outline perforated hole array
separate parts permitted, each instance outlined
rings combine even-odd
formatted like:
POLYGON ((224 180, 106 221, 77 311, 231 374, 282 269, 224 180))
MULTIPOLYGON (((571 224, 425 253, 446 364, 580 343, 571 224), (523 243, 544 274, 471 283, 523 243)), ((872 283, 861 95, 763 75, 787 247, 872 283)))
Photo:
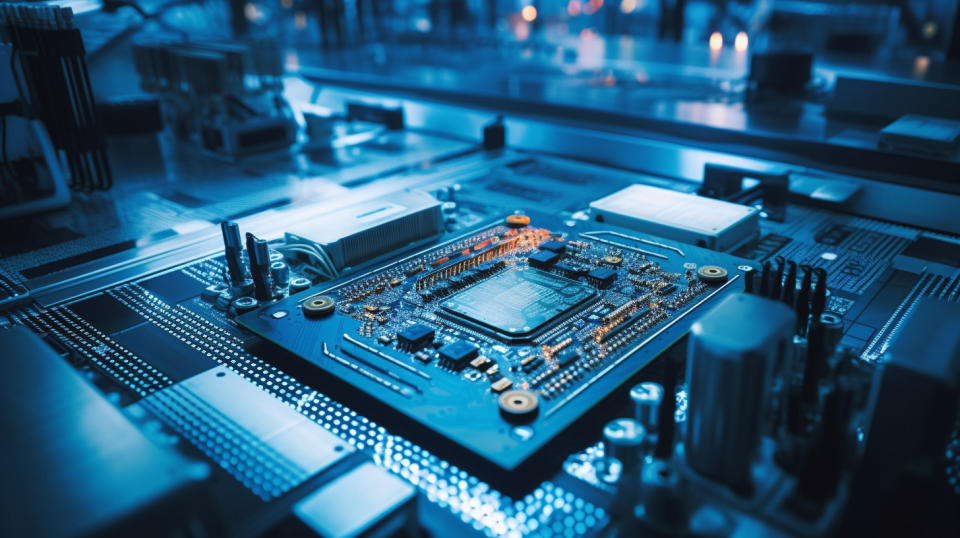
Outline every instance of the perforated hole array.
POLYGON ((50 332, 55 334, 65 341, 72 342, 79 353, 101 370, 111 376, 118 382, 141 396, 145 396, 172 384, 172 380, 164 374, 110 338, 66 307, 58 307, 44 312, 29 311, 19 314, 12 314, 13 319, 39 333, 50 332))
POLYGON ((278 497, 309 478, 309 474, 213 408, 186 389, 177 384, 165 390, 156 393, 140 401, 142 405, 169 424, 244 485, 265 501, 278 497))
POLYGON ((182 272, 207 286, 219 284, 223 283, 226 266, 218 259, 211 259, 190 266, 182 270, 182 272))

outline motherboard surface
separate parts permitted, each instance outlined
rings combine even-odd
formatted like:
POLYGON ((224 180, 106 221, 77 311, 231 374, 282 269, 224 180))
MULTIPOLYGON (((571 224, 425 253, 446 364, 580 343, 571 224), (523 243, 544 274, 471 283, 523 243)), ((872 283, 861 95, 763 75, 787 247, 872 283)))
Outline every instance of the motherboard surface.
POLYGON ((573 423, 585 423, 603 399, 630 381, 642 368, 689 330, 688 314, 730 292, 742 290, 741 273, 757 268, 753 262, 588 221, 565 220, 537 214, 515 215, 421 252, 388 262, 356 278, 330 286, 319 286, 237 318, 242 325, 293 353, 330 387, 350 386, 361 390, 342 390, 349 404, 382 419, 394 419, 406 436, 436 443, 437 453, 469 462, 481 477, 506 490, 529 490, 572 449, 582 448, 582 440, 563 435, 573 423))

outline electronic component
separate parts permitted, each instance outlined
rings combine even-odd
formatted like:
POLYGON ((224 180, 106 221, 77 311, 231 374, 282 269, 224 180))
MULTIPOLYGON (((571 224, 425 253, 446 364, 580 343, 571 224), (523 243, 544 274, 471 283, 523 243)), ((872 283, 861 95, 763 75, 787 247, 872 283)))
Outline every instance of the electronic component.
MULTIPOLYGON (((419 534, 416 528, 416 490, 408 483, 371 463, 367 462, 343 474, 299 501, 294 507, 294 514, 300 522, 319 536, 331 538, 343 538, 361 536, 373 536, 414 535, 419 534)), ((291 535, 305 535, 303 531, 291 529, 291 535)))
POLYGON ((539 332, 560 316, 574 309, 583 307, 586 301, 595 296, 596 292, 587 285, 535 269, 512 268, 481 282, 448 299, 443 302, 443 312, 454 319, 461 320, 509 341, 526 339, 539 332))
POLYGON ((464 341, 458 340, 442 347, 437 351, 442 365, 447 368, 456 371, 462 370, 468 363, 472 359, 478 356, 479 349, 474 345, 464 341))
POLYGON ((243 247, 238 224, 231 222, 225 221, 221 223, 221 230, 223 238, 225 250, 225 260, 228 268, 229 280, 232 285, 240 285, 244 280, 246 276, 243 264, 243 247))
POLYGON ((282 288, 286 287, 289 282, 289 268, 287 264, 282 261, 273 261, 270 265, 270 277, 275 286, 282 288))
POLYGON ((429 327, 419 324, 414 324, 397 333, 398 347, 403 350, 412 352, 418 350, 431 344, 435 335, 435 331, 429 327))
POLYGON ((255 294, 257 299, 263 301, 271 299, 273 295, 269 282, 269 266, 270 262, 268 249, 266 241, 257 238, 252 234, 248 232, 246 235, 246 239, 250 272, 255 288, 255 294))
POLYGON ((485 371, 493 362, 487 357, 482 355, 477 357, 470 362, 470 365, 480 371, 485 371))
POLYGON ((509 390, 501 394, 498 399, 500 410, 507 420, 514 422, 525 422, 530 420, 536 414, 539 407, 539 399, 535 393, 524 390, 509 390))
POLYGON ((627 418, 618 418, 605 425, 603 432, 604 448, 607 455, 619 461, 623 467, 623 474, 638 473, 641 461, 641 448, 646 432, 643 426, 635 420, 627 418))
POLYGON ((647 233, 717 250, 731 249, 758 235, 759 212, 755 208, 651 186, 637 184, 628 187, 601 199, 591 202, 590 207, 595 218, 603 222, 647 233))
POLYGON ((239 297, 231 303, 237 314, 242 314, 256 309, 259 305, 259 301, 252 297, 239 297))
POLYGON ((630 393, 630 397, 634 405, 634 418, 644 429, 649 435, 654 435, 658 432, 659 410, 663 397, 663 387, 657 383, 651 382, 645 382, 631 388, 630 393))
POLYGON ((125 413, 113 406, 81 375, 32 332, 22 327, 0 328, 0 342, 5 358, 0 364, 3 404, 0 408, 0 446, 4 454, 18 461, 4 472, 9 484, 29 485, 12 494, 9 489, 0 505, 4 534, 19 536, 84 536, 106 534, 136 535, 148 528, 161 534, 176 534, 188 521, 199 522, 198 512, 212 509, 212 501, 201 492, 201 483, 195 480, 196 471, 206 467, 181 456, 170 447, 157 445, 134 425, 125 413))
POLYGON ((409 191, 383 198, 376 199, 326 213, 304 224, 287 229, 284 241, 299 255, 307 255, 310 262, 322 265, 327 262, 330 266, 326 268, 331 278, 344 268, 354 266, 380 255, 406 247, 412 244, 435 236, 443 230, 443 221, 440 202, 427 194, 415 191, 409 191))
POLYGON ((491 385, 491 390, 495 393, 502 393, 511 387, 513 384, 512 380, 502 377, 494 381, 491 385))
POLYGON ((878 144, 880 148, 894 151, 910 153, 929 154, 946 157, 954 153, 960 145, 960 122, 953 120, 942 118, 909 114, 901 117, 879 131, 878 144))
POLYGON ((867 432, 868 437, 862 458, 855 472, 851 494, 853 526, 879 532, 888 529, 887 522, 898 510, 898 501, 911 502, 901 494, 906 484, 928 481, 937 482, 937 474, 942 473, 944 446, 956 427, 957 401, 960 390, 960 334, 956 329, 960 320, 960 304, 924 298, 916 306, 916 311, 901 336, 888 350, 885 361, 875 376, 871 399, 872 414, 867 432))
POLYGON ((566 245, 559 241, 552 240, 543 242, 539 245, 539 249, 558 253, 564 253, 566 249, 566 245))
POLYGON ((280 48, 276 42, 262 41, 244 44, 192 40, 178 43, 138 43, 133 46, 133 59, 143 90, 160 95, 166 114, 176 122, 174 133, 213 154, 234 159, 289 146, 296 141, 297 125, 289 113, 289 107, 282 95, 280 48), (212 114, 210 109, 221 110, 222 114, 212 114))
POLYGON ((302 309, 305 316, 313 318, 327 316, 333 313, 335 304, 334 299, 328 296, 322 295, 317 295, 310 298, 303 302, 302 309))
POLYGON ((310 280, 306 278, 302 277, 297 277, 290 280, 290 293, 297 293, 305 290, 309 288, 311 284, 310 280))
POLYGON ((622 523, 620 530, 636 536, 633 528, 636 508, 639 500, 638 491, 644 455, 642 448, 645 443, 646 433, 642 425, 630 418, 618 418, 606 424, 603 429, 603 443, 606 456, 615 460, 620 463, 620 470, 617 482, 617 493, 611 509, 615 518, 622 523))
POLYGON ((319 293, 337 303, 324 316, 305 320, 307 303, 297 297, 282 299, 237 318, 241 325, 276 343, 315 368, 320 377, 337 379, 337 395, 348 403, 388 415, 393 424, 413 432, 428 432, 432 450, 454 459, 506 491, 523 492, 558 464, 565 450, 582 446, 574 425, 589 419, 585 411, 626 383, 632 374, 685 334, 695 318, 687 314, 732 291, 739 274, 730 274, 725 282, 709 285, 694 279, 679 287, 687 263, 728 268, 753 267, 749 261, 632 232, 632 236, 663 246, 671 255, 654 263, 628 251, 589 238, 596 232, 624 233, 605 225, 584 221, 582 230, 564 237, 568 255, 579 258, 573 262, 593 269, 597 278, 583 281, 528 266, 531 254, 554 251, 538 248, 564 230, 564 221, 554 216, 537 214, 522 228, 494 224, 392 261, 324 289, 319 293), (516 420, 503 411, 498 397, 516 390, 525 391, 522 401, 528 404, 534 394, 537 412, 525 411, 519 432, 506 425, 516 420), (428 329, 406 330, 416 326, 431 327, 434 351, 427 346, 410 353, 409 342, 428 343, 428 329), (600 260, 607 256, 618 257, 619 269, 588 264, 582 260, 600 260), (624 308, 601 314, 607 295, 624 308), (396 348, 379 344, 397 338, 396 348), (645 286, 634 291, 634 280, 642 280, 645 286), (303 307, 304 316, 286 315, 303 307), (658 307, 649 307, 653 293, 658 307))
MULTIPOLYGON (((143 524, 61 532, 17 528, 0 534, 149 534, 288 537, 325 536, 953 535, 960 525, 960 437, 957 436, 954 308, 929 312, 928 297, 954 307, 960 298, 960 220, 951 217, 955 162, 914 154, 910 158, 873 150, 878 122, 847 121, 823 137, 816 117, 832 106, 820 83, 784 101, 709 70, 667 66, 647 76, 623 39, 590 69, 566 70, 578 53, 560 33, 585 26, 613 44, 606 32, 642 28, 654 18, 617 2, 83 2, 83 10, 123 24, 138 35, 111 42, 89 82, 109 109, 112 91, 127 91, 134 56, 144 89, 153 95, 135 128, 106 134, 125 188, 75 197, 67 210, 8 221, 0 248, 0 327, 27 326, 213 496, 214 506, 176 497, 133 503, 143 524), (611 114, 590 114, 581 107, 650 113, 649 98, 707 98, 709 113, 733 106, 737 115, 705 115, 738 131, 733 138, 691 127, 618 130, 611 114), (482 76, 452 77, 448 69, 515 51, 515 47, 450 47, 450 39, 489 40, 520 23, 531 35, 523 42, 546 53, 501 62, 482 76), (354 90, 360 79, 442 81, 442 106, 408 93, 354 90), (571 106, 498 106, 530 91, 571 106), (759 307, 706 315, 743 289, 759 307), (482 81, 488 106, 457 98, 457 84, 482 81), (598 200, 633 184, 657 186, 641 195, 598 200), (757 113, 798 110, 797 122, 765 121, 757 113), (367 74, 339 77, 332 69, 359 64, 367 74), (692 93, 662 88, 707 77, 692 93), (518 83, 493 76, 533 67, 518 83), (318 37, 328 50, 300 50, 318 37), (255 233, 247 254, 240 231, 255 233)), ((1 107, 6 147, 0 167, 0 221, 69 179, 83 189, 98 188, 96 154, 104 121, 84 121, 85 139, 70 132, 90 103, 58 100, 64 120, 34 142, 23 131, 43 125, 43 82, 87 79, 76 34, 58 32, 67 10, 0 4, 1 107), (36 141, 60 181, 47 182, 36 141)), ((106 462, 76 441, 76 420, 61 428, 55 411, 35 425, 58 434, 32 435, 13 455, 33 447, 58 457, 53 480, 14 470, 8 495, 23 493, 46 515, 64 513, 81 523, 116 505, 102 490, 134 500, 154 485, 138 454, 126 454, 125 435, 98 477, 85 462, 106 462), (24 490, 36 480, 46 490, 53 481, 89 496, 89 515, 58 509, 63 493, 24 490), (116 468, 138 463, 129 478, 115 481, 116 468), (77 467, 79 480, 64 480, 64 463, 77 467)), ((702 11, 688 9, 686 21, 709 35, 712 52, 741 57, 769 42, 769 24, 739 29, 702 11)), ((52 377, 7 375, 13 436, 35 418, 30 406, 54 410, 36 394, 75 396, 75 390, 48 390, 52 377)), ((935 43, 945 44, 944 7, 919 12, 941 38, 919 43, 941 76, 935 43)), ((820 26, 843 48, 862 37, 820 26)), ((704 108, 654 107, 664 119, 704 108)), ((104 38, 124 25, 91 25, 104 38)), ((80 425, 100 425, 99 413, 84 413, 80 425)))
POLYGON ((546 251, 541 251, 530 254, 528 261, 530 267, 541 269, 547 269, 559 259, 559 254, 548 250, 546 251))
POLYGON ((702 266, 697 270, 697 274, 703 282, 713 283, 724 282, 727 278, 728 274, 727 270, 721 267, 712 265, 710 266, 702 266))
POLYGON ((699 473, 740 491, 748 491, 752 486, 750 469, 758 450, 765 411, 764 407, 775 364, 779 361, 792 337, 795 324, 793 312, 782 303, 747 294, 736 294, 728 297, 700 318, 691 329, 687 360, 687 384, 688 395, 685 456, 687 465, 699 473), (762 324, 744 324, 741 320, 763 320, 762 324))
POLYGON ((566 262, 560 262, 553 266, 552 270, 562 275, 572 279, 576 279, 585 275, 589 271, 585 267, 566 262))
POLYGON ((603 289, 609 288, 617 278, 617 270, 606 267, 600 267, 587 273, 587 278, 592 284, 598 288, 603 289))
POLYGON ((167 421, 183 436, 197 443, 204 452, 264 500, 274 499, 355 453, 354 448, 292 408, 247 381, 237 373, 221 365, 149 395, 137 404, 167 421), (238 458, 225 448, 237 443, 239 439, 248 439, 252 442, 242 458, 238 458), (208 428, 202 429, 195 426, 199 421, 208 428))
POLYGON ((512 228, 522 228, 529 225, 531 221, 530 217, 526 215, 514 214, 506 217, 505 221, 507 225, 512 228))
MULTIPOLYGON (((112 188, 113 180, 101 118, 91 87, 82 35, 75 23, 73 7, 25 2, 4 2, 0 7, 0 27, 4 28, 3 41, 11 43, 10 64, 17 92, 30 117, 39 119, 46 126, 42 134, 50 133, 48 143, 70 171, 70 188, 81 191, 106 190, 112 188)), ((7 161, 7 139, 3 136, 2 160, 7 161)), ((6 117, 12 110, 3 110, 3 131, 6 132, 6 117)), ((34 200, 26 204, 37 205, 48 201, 34 200)), ((63 202, 58 195, 52 202, 63 202)), ((19 172, 11 174, 17 178, 19 172)))

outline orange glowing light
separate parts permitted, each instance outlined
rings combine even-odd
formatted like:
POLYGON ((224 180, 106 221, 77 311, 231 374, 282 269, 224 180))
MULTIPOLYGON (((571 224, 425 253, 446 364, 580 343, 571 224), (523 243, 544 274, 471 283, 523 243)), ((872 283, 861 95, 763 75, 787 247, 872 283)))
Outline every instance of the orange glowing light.
POLYGON ((567 5, 567 12, 569 16, 574 17, 578 16, 581 12, 581 4, 579 0, 570 0, 567 5))
POLYGON ((537 17, 538 13, 536 7, 528 5, 523 7, 521 11, 521 15, 524 20, 528 22, 533 22, 537 17))
POLYGON ((745 31, 741 31, 736 34, 734 43, 734 47, 737 52, 745 52, 749 45, 749 40, 748 35, 745 31))
POLYGON ((723 45, 723 35, 719 32, 714 32, 710 35, 709 42, 709 48, 712 50, 718 50, 722 49, 723 45))
POLYGON ((914 65, 914 77, 919 79, 923 79, 926 75, 930 65, 930 58, 924 55, 920 55, 915 58, 914 65))
POLYGON ((638 4, 637 0, 622 0, 620 6, 620 11, 625 14, 630 13, 638 8, 638 4))

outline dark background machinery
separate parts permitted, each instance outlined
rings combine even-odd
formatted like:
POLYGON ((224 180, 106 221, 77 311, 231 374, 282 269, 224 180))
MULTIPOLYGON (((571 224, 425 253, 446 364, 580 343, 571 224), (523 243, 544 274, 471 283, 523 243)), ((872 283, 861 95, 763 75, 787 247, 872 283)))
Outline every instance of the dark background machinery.
POLYGON ((0 535, 379 536, 955 535, 960 527, 960 440, 957 417, 960 376, 960 70, 960 11, 953 2, 824 2, 391 0, 147 0, 0 3, 0 328, 3 452, 13 459, 4 488, 0 535))

